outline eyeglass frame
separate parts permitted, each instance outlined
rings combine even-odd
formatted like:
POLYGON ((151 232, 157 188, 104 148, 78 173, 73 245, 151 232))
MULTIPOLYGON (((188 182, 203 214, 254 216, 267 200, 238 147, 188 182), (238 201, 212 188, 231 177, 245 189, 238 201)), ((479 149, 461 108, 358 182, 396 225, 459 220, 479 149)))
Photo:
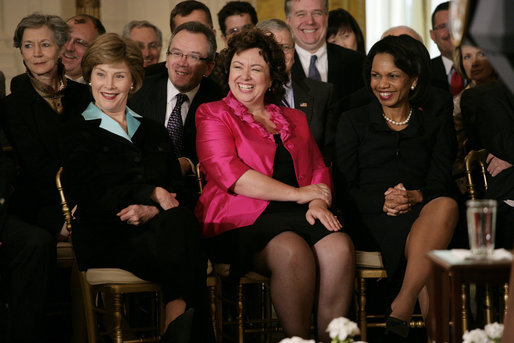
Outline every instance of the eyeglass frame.
POLYGON ((187 61, 191 63, 198 63, 201 61, 209 61, 209 57, 201 57, 196 54, 185 54, 178 50, 174 50, 174 51, 167 50, 166 52, 167 56, 171 56, 172 58, 176 58, 177 60, 181 60, 185 55, 187 61))
POLYGON ((445 29, 445 30, 449 30, 449 22, 444 22, 446 23, 437 24, 439 25, 434 26, 433 30, 437 31, 445 29))
POLYGON ((240 27, 234 27, 228 30, 227 31, 225 34, 226 37, 236 34, 241 31, 250 29, 255 26, 252 24, 247 24, 240 27))

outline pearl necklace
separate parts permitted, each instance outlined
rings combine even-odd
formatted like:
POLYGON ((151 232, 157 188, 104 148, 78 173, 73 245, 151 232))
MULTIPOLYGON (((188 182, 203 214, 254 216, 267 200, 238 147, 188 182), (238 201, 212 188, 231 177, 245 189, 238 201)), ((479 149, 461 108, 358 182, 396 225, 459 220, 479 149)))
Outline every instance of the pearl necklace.
POLYGON ((410 121, 412 114, 412 108, 411 108, 408 116, 407 119, 401 122, 398 122, 391 119, 386 116, 385 113, 382 113, 383 117, 390 123, 397 126, 401 126, 405 125, 410 121))

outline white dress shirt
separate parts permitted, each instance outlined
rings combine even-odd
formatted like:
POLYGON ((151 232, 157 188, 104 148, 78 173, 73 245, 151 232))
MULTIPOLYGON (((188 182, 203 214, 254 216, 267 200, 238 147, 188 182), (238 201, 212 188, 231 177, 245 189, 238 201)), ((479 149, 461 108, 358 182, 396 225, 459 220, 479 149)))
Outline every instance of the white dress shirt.
MULTIPOLYGON (((178 91, 168 78, 167 87, 167 100, 166 115, 165 120, 163 124, 166 128, 170 116, 175 106, 177 100, 176 95, 181 92, 178 91)), ((200 84, 190 91, 185 93, 188 97, 188 101, 184 101, 181 108, 182 123, 185 124, 185 123, 190 106, 191 103, 198 91, 200 86, 200 84)))
POLYGON ((314 54, 302 48, 297 44, 295 45, 295 49, 298 55, 303 69, 306 76, 308 77, 309 73, 309 67, 312 54, 317 56, 316 66, 320 74, 322 82, 328 82, 328 65, 327 46, 325 42, 314 54))

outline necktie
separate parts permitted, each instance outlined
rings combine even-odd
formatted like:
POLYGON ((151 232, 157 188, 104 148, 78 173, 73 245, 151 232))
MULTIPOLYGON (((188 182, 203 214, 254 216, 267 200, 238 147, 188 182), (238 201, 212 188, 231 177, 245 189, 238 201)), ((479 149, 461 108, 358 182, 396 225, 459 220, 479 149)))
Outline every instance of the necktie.
POLYGON ((181 107, 184 102, 188 100, 187 95, 180 93, 175 97, 177 98, 175 106, 172 111, 167 124, 167 129, 168 133, 174 144, 175 152, 178 158, 182 153, 183 131, 183 127, 181 111, 181 107))
POLYGON ((450 84, 450 89, 452 96, 454 96, 460 93, 464 88, 464 81, 458 72, 452 67, 451 72, 452 72, 450 84))
POLYGON ((316 67, 317 56, 315 55, 311 55, 311 58, 309 68, 309 73, 308 77, 316 80, 321 81, 321 77, 319 72, 317 68, 316 67))

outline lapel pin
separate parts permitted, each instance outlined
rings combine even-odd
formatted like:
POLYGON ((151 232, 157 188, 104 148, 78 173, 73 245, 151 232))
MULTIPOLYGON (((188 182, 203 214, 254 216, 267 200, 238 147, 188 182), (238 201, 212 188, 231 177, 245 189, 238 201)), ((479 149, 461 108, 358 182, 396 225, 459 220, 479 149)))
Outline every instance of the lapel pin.
POLYGON ((305 102, 304 102, 300 104, 300 107, 306 107, 309 105, 305 102))

